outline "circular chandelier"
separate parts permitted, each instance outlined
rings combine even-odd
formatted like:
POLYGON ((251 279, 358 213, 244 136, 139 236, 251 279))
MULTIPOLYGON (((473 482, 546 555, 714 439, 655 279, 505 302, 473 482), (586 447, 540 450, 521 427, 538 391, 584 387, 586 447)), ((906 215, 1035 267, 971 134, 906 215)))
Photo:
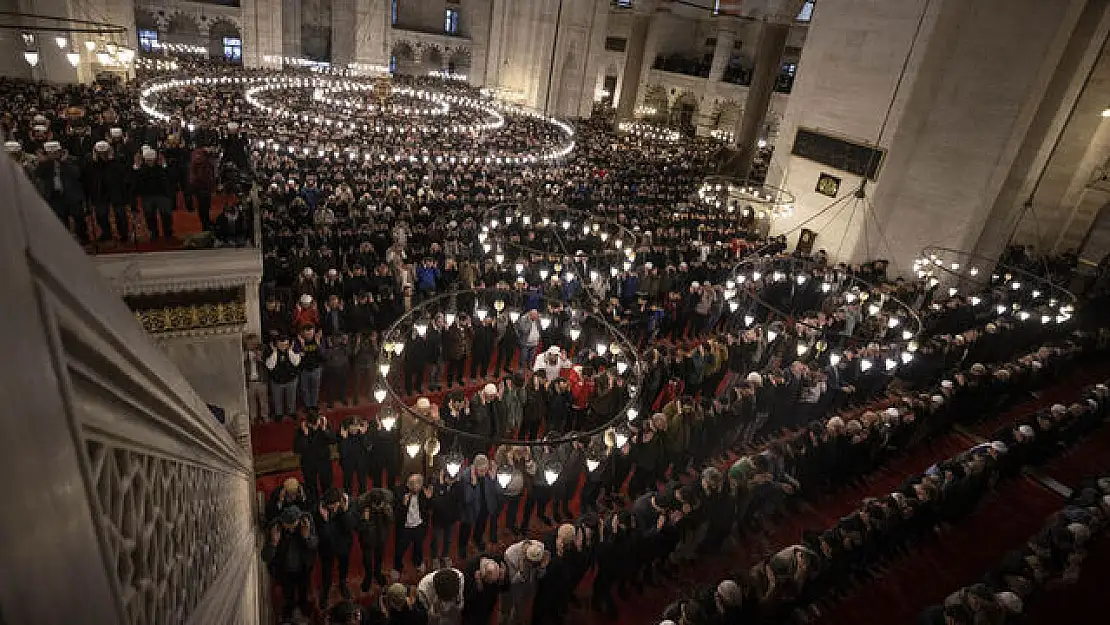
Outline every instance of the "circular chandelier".
MULTIPOLYGON (((998 262, 991 258, 970 252, 939 246, 926 246, 913 264, 915 274, 930 289, 940 289, 950 297, 966 297, 974 307, 990 306, 997 316, 1012 316, 1022 321, 1034 320, 1044 324, 1067 322, 1074 314, 1077 297, 1068 289, 1023 268, 998 262)), ((935 301, 931 306, 934 310, 942 307, 935 301)))
POLYGON ((681 135, 677 130, 670 128, 642 122, 621 122, 616 126, 620 132, 642 139, 667 143, 676 143, 680 141, 681 135))
POLYGON ((752 181, 744 181, 724 176, 710 176, 703 180, 697 191, 698 200, 702 205, 725 209, 730 213, 740 210, 746 216, 756 216, 762 219, 773 217, 788 217, 793 215, 795 198, 789 191, 779 187, 752 181))
POLYGON ((159 109, 156 100, 162 95, 177 89, 199 86, 242 89, 244 99, 253 107, 280 121, 313 124, 320 130, 349 133, 342 139, 349 144, 330 149, 288 143, 272 138, 283 134, 281 127, 267 127, 268 138, 257 138, 256 148, 307 156, 314 152, 321 157, 332 155, 339 158, 402 162, 427 162, 470 164, 528 165, 561 159, 575 149, 574 129, 565 122, 514 106, 429 90, 423 91, 426 97, 462 107, 473 108, 493 120, 478 128, 427 123, 397 121, 393 124, 374 123, 327 117, 315 113, 293 111, 282 105, 268 105, 257 97, 260 92, 281 89, 304 89, 335 85, 335 80, 321 78, 277 74, 268 76, 243 76, 227 75, 151 81, 140 92, 140 106, 147 115, 162 122, 168 120, 172 115, 159 109), (399 143, 403 139, 409 139, 409 133, 424 135, 446 132, 459 136, 470 136, 480 143, 485 135, 479 130, 495 130, 504 127, 506 114, 552 126, 559 137, 556 144, 545 149, 498 150, 481 149, 479 154, 463 149, 433 153, 434 146, 399 143), (396 144, 385 146, 368 146, 364 139, 355 134, 356 130, 375 131, 395 138, 396 144))
MULTIPOLYGON (((586 431, 535 440, 526 440, 487 435, 455 427, 406 403, 391 381, 390 373, 396 370, 394 364, 402 355, 409 341, 426 335, 437 315, 442 315, 446 330, 466 318, 477 319, 479 324, 503 315, 508 323, 515 325, 525 313, 523 293, 506 289, 476 288, 459 290, 431 297, 399 317, 384 333, 378 364, 378 381, 373 392, 375 400, 383 405, 381 416, 384 428, 393 429, 398 414, 417 420, 428 431, 422 436, 409 434, 405 446, 414 446, 418 454, 421 446, 440 448, 439 437, 444 434, 455 440, 479 441, 495 445, 551 446, 578 441, 588 441, 601 434, 627 431, 627 425, 639 418, 640 393, 644 369, 636 345, 602 315, 592 313, 559 300, 540 295, 541 307, 548 311, 562 309, 568 324, 566 336, 571 344, 570 355, 584 349, 593 351, 591 362, 613 373, 626 390, 628 400, 609 420, 586 431)), ((553 322, 552 314, 535 309, 541 331, 546 331, 553 322)))
POLYGON ((544 283, 551 277, 572 283, 575 279, 594 281, 602 274, 615 277, 621 270, 628 271, 636 259, 637 238, 634 232, 615 222, 597 218, 587 211, 560 204, 532 201, 497 204, 486 211, 477 234, 477 242, 484 254, 500 267, 512 262, 517 283, 525 281, 525 274, 535 272, 544 283))
MULTIPOLYGON (((793 325, 799 338, 796 348, 798 357, 826 357, 834 366, 840 359, 840 349, 865 349, 889 371, 912 361, 923 326, 920 316, 912 307, 897 297, 888 285, 876 285, 842 269, 791 256, 773 257, 755 255, 745 258, 734 269, 732 279, 726 283, 725 295, 734 314, 742 307, 744 327, 762 327, 770 343, 793 325), (762 324, 756 324, 757 319, 767 319, 762 324)), ((879 364, 867 359, 866 368, 879 364)))

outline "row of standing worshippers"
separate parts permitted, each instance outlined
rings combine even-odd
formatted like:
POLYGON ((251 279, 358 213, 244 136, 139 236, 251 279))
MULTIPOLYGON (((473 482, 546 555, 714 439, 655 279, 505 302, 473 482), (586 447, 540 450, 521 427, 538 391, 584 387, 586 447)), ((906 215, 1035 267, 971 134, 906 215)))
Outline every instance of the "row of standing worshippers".
MULTIPOLYGON (((907 479, 887 497, 865 499, 859 508, 825 531, 805 531, 802 543, 788 546, 723 582, 719 588, 730 595, 732 612, 721 612, 721 595, 702 590, 667 606, 662 621, 692 625, 720 625, 760 622, 778 622, 783 618, 815 618, 842 597, 860 588, 868 579, 883 575, 885 566, 932 541, 942 540, 941 528, 952 526, 968 515, 998 480, 1014 474, 1029 463, 1048 459, 1037 450, 1050 449, 1053 456, 1104 424, 1110 408, 1110 389, 1100 383, 1084 391, 1077 402, 1068 407, 1053 407, 1037 429, 1019 420, 1001 434, 1003 438, 978 445, 907 479)), ((1089 485, 1076 494, 1076 503, 1054 517, 1042 532, 1024 547, 1006 557, 1006 566, 988 575, 984 583, 960 590, 923 614, 920 623, 955 623, 962 625, 1006 623, 1022 611, 1022 602, 1047 577, 1075 574, 1079 559, 1075 552, 1089 538, 1092 527, 1103 528, 1110 501, 1100 489, 1110 485, 1106 480, 1089 485)))
POLYGON ((1110 477, 1099 475, 1081 481, 1073 491, 1066 506, 1049 517, 1042 528, 1024 544, 1010 551, 978 582, 953 591, 941 603, 925 609, 918 618, 919 625, 939 625, 948 623, 1001 625, 1020 623, 1031 602, 1051 598, 1051 590, 1077 582, 1080 576, 1089 541, 1103 533, 1110 525, 1110 477))
MULTIPOLYGON (((670 574, 676 561, 670 557, 683 544, 687 560, 693 553, 712 553, 732 531, 749 526, 744 520, 773 516, 782 503, 783 496, 792 493, 799 483, 785 468, 795 469, 788 457, 769 451, 737 463, 729 472, 729 487, 725 488, 716 469, 706 469, 698 482, 701 489, 677 482, 658 490, 653 488, 636 498, 625 520, 629 526, 642 528, 654 521, 656 527, 637 534, 633 550, 610 561, 622 565, 605 568, 599 560, 594 596, 596 608, 609 613, 616 607, 607 598, 614 587, 625 593, 630 586, 635 589, 656 582, 659 576, 670 574), (629 561, 627 553, 633 554, 634 567, 622 566, 629 561)), ((887 435, 886 442, 898 439, 899 431, 936 419, 946 398, 972 397, 975 384, 962 377, 958 388, 942 383, 938 388, 940 402, 935 395, 930 401, 913 404, 902 419, 891 419, 889 410, 882 421, 863 419, 875 433, 887 435)), ((831 447, 842 438, 856 445, 868 438, 860 429, 840 428, 842 420, 836 416, 829 424, 822 447, 831 447)), ((1064 350, 1038 350, 1035 361, 1024 361, 1032 371, 1032 362, 1040 363, 1037 371, 1051 371, 1056 365, 1055 360, 1068 357, 1064 350)), ((481 474, 491 493, 497 491, 498 484, 491 479, 488 461, 475 460, 471 475, 481 474)), ((373 538, 364 540, 360 533, 360 544, 372 546, 363 548, 366 571, 375 572, 373 538)), ((399 530, 397 554, 402 555, 412 545, 415 559, 423 539, 403 538, 399 530)), ((377 557, 380 561, 391 523, 378 522, 377 557)), ((487 515, 499 505, 483 496, 469 498, 471 509, 477 499, 477 510, 485 510, 487 515)), ((363 498, 368 502, 387 500, 382 489, 375 489, 363 498)), ((423 479, 409 479, 409 490, 421 490, 423 479)), ((431 506, 433 537, 450 533, 435 531, 436 508, 431 506)), ((375 507, 363 505, 363 516, 370 516, 375 507)), ((474 528, 475 514, 465 532, 468 538, 474 528)), ((288 493, 281 493, 276 501, 279 505, 288 493)), ((392 502, 378 507, 392 509, 392 502)), ((612 510, 620 519, 622 511, 612 510)), ((385 583, 379 572, 375 578, 385 583)), ((527 494, 533 496, 534 484, 527 494)), ((830 457, 814 453, 814 457, 830 457)))

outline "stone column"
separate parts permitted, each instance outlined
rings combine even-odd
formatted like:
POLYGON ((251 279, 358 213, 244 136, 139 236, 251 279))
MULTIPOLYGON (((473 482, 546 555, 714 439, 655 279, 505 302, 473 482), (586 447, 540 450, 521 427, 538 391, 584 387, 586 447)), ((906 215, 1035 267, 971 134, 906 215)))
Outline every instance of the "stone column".
POLYGON ((242 35, 243 43, 243 59, 245 67, 273 67, 280 66, 280 58, 283 53, 283 26, 284 0, 241 0, 243 29, 242 35))
POLYGON ((334 67, 345 68, 355 60, 356 38, 356 19, 357 12, 356 5, 361 5, 365 0, 356 0, 345 2, 333 2, 331 17, 331 62, 334 67))
POLYGON ((621 121, 631 120, 634 116, 634 111, 638 98, 638 91, 644 64, 645 50, 649 31, 652 21, 655 7, 653 2, 644 2, 642 7, 639 2, 632 17, 632 25, 626 48, 626 56, 616 113, 617 119, 621 121))
POLYGON ((737 28, 736 19, 730 16, 719 16, 715 19, 718 28, 712 61, 709 74, 710 86, 722 80, 726 69, 730 60, 735 43, 737 28))
POLYGON ((282 0, 282 37, 281 54, 286 57, 297 58, 301 57, 301 18, 302 4, 301 0, 282 0))
POLYGON ((604 45, 608 29, 609 6, 605 3, 597 3, 590 24, 590 29, 587 35, 587 51, 584 70, 581 78, 582 82, 577 110, 577 116, 587 118, 591 115, 599 72, 603 70, 605 59, 605 49, 604 45))
POLYGON ((356 8, 355 59, 357 63, 388 66, 389 62, 391 45, 391 5, 390 0, 357 0, 356 8))
MULTIPOLYGON (((481 84, 487 87, 496 87, 500 85, 500 70, 502 63, 503 50, 506 44, 506 37, 505 26, 508 7, 508 0, 491 0, 490 5, 491 6, 487 47, 485 52, 484 73, 481 84)), ((477 76, 478 72, 472 69, 472 82, 477 76)))
POLYGON ((761 26, 756 59, 756 65, 745 103, 743 114, 738 121, 734 131, 737 153, 729 165, 730 173, 738 178, 745 179, 749 176, 766 115, 777 78, 781 68, 782 58, 791 26, 790 23, 765 22, 761 26))

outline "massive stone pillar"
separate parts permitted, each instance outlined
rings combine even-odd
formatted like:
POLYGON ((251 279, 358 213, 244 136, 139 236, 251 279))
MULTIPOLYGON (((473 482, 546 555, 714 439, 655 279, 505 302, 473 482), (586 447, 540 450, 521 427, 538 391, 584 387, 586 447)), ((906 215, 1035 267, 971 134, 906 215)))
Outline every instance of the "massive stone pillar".
POLYGON ((391 30, 391 0, 357 0, 356 12, 355 59, 357 63, 388 67, 392 43, 391 30))
POLYGON ((356 39, 356 17, 359 7, 368 0, 350 0, 346 2, 333 2, 331 14, 331 57, 330 61, 334 67, 344 68, 355 61, 356 39))
POLYGON ((302 55, 301 42, 301 18, 302 4, 301 0, 282 0, 282 37, 281 54, 286 57, 298 58, 302 55))
MULTIPOLYGON (((639 89, 645 58, 645 51, 649 30, 654 16, 655 2, 650 2, 636 3, 632 19, 630 34, 627 43, 625 64, 616 111, 616 118, 622 121, 632 119, 638 98, 639 89)), ((652 60, 648 60, 649 70, 652 60)))
POLYGON ((591 115, 594 98, 595 86, 599 80, 599 73, 604 70, 605 54, 605 42, 608 27, 609 7, 606 3, 598 2, 594 6, 589 29, 585 68, 582 77, 582 83, 577 112, 578 117, 586 118, 591 115))
MULTIPOLYGON (((500 86, 501 69, 506 41, 506 31, 507 17, 511 0, 491 0, 487 47, 485 52, 484 75, 481 83, 488 87, 493 88, 500 86)), ((478 73, 472 70, 472 76, 478 73)))
POLYGON ((243 22, 243 59, 245 67, 280 67, 284 47, 283 40, 284 33, 283 26, 284 0, 241 0, 243 22))
MULTIPOLYGON (((1089 4, 1106 0, 979 0, 973 4, 962 0, 832 0, 817 4, 771 168, 771 178, 796 195, 794 214, 775 221, 772 233, 789 233, 793 244, 803 223, 818 232, 817 246, 845 261, 856 262, 869 258, 888 258, 893 273, 909 274, 913 260, 924 245, 934 244, 973 250, 987 227, 1009 177, 1025 178, 1031 165, 1019 156, 1024 144, 1039 140, 1038 111, 1058 107, 1061 94, 1050 87, 1054 77, 1072 75, 1063 59, 1072 39, 1087 37, 1078 26, 1089 4), (868 179, 864 200, 848 199, 856 210, 826 211, 833 198, 816 191, 822 174, 840 179, 839 192, 829 183, 820 188, 840 199, 856 190, 868 179)), ((1019 192, 1007 204, 1012 210, 1025 199, 1019 192)))
POLYGON ((710 86, 722 80, 731 57, 735 42, 738 24, 735 18, 726 15, 722 15, 715 18, 717 29, 716 40, 709 75, 710 86))
POLYGON ((767 112, 782 63, 782 57, 790 30, 792 24, 769 20, 761 25, 756 58, 756 64, 745 102, 743 111, 733 132, 735 138, 737 152, 729 167, 729 173, 740 179, 747 179, 750 174, 753 160, 757 150, 767 112))

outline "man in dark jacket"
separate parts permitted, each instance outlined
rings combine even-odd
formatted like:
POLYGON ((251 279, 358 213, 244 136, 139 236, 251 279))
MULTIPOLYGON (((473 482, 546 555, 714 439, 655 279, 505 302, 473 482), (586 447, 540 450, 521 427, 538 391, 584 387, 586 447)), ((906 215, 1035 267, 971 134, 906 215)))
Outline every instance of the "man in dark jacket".
POLYGON ((308 597, 311 569, 316 556, 318 537, 313 531, 311 515, 294 506, 289 506, 283 510, 279 519, 271 525, 269 539, 262 551, 262 558, 269 568, 271 576, 281 585, 283 602, 281 613, 283 620, 292 620, 294 607, 298 606, 303 614, 308 615, 312 610, 308 597))
POLYGON ((474 536, 476 549, 480 553, 485 551, 484 534, 488 523, 490 530, 490 542, 495 544, 497 540, 496 520, 500 507, 500 499, 501 489, 491 473, 491 463, 485 455, 479 453, 474 459, 473 464, 465 469, 460 476, 463 492, 463 504, 459 534, 458 551, 461 557, 466 557, 470 537, 474 536))
POLYGON ((128 188, 130 181, 130 168, 112 153, 111 145, 106 141, 98 141, 94 146, 92 159, 85 165, 83 185, 88 201, 92 205, 100 231, 99 240, 103 242, 112 240, 111 216, 114 212, 118 240, 124 241, 131 237, 128 221, 128 188))
POLYGON ((350 417, 341 424, 338 443, 339 460, 343 473, 343 482, 345 491, 352 494, 356 494, 355 483, 358 482, 358 492, 365 493, 370 487, 369 477, 373 444, 373 440, 368 432, 369 427, 368 422, 358 417, 350 417))
POLYGON ((216 184, 216 172, 210 147, 198 147, 192 151, 188 168, 188 188, 186 192, 186 202, 191 212, 195 204, 202 227, 206 231, 211 229, 211 213, 212 197, 216 184))
POLYGON ((43 145, 43 155, 35 170, 35 178, 41 194, 67 229, 71 228, 69 219, 73 219, 76 237, 84 244, 89 243, 89 232, 82 205, 84 198, 84 192, 81 185, 81 174, 77 165, 66 155, 57 141, 46 141, 43 145))
POLYGON ((311 502, 318 502, 320 495, 332 485, 331 445, 335 443, 335 436, 330 430, 326 416, 310 415, 311 422, 307 420, 302 421, 294 436, 294 452, 300 455, 300 461, 307 497, 311 502))
POLYGON ((357 519, 350 509, 350 496, 333 487, 328 489, 314 515, 318 538, 318 550, 321 564, 322 584, 319 596, 320 609, 326 609, 332 579, 333 561, 338 564, 340 592, 344 599, 350 599, 350 592, 347 587, 350 553, 353 546, 353 533, 357 525, 357 519))
POLYGON ((473 333, 469 318, 466 314, 460 314, 456 322, 445 330, 443 336, 443 353, 446 364, 446 382, 448 389, 457 382, 463 387, 465 374, 464 369, 466 361, 471 352, 473 333))
POLYGON ((173 225, 172 216, 173 204, 170 197, 172 191, 168 172, 165 164, 154 149, 148 147, 143 149, 134 166, 135 174, 135 193, 139 197, 149 233, 152 240, 158 237, 159 230, 158 225, 161 218, 162 236, 170 240, 173 236, 173 225))
POLYGON ((392 491, 384 488, 374 488, 360 497, 358 505, 358 521, 357 528, 360 548, 362 552, 364 575, 361 588, 364 593, 369 591, 372 583, 376 582, 384 588, 388 582, 382 571, 385 551, 393 524, 394 504, 392 491))

